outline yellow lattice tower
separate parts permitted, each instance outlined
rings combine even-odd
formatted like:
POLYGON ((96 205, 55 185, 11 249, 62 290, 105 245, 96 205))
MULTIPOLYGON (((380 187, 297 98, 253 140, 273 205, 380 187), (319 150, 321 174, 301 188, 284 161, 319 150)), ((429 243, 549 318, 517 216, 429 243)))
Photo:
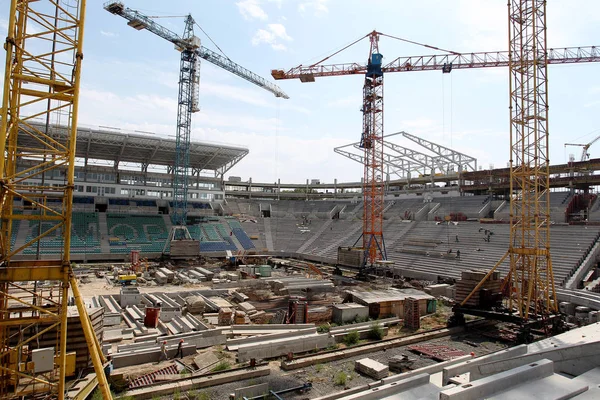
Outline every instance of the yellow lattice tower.
POLYGON ((550 250, 549 169, 547 51, 546 42, 546 0, 511 0, 508 4, 509 30, 510 106, 510 157, 511 192, 510 205, 511 225, 509 249, 484 278, 462 302, 462 307, 501 264, 508 258, 510 263, 510 271, 503 284, 503 291, 508 294, 505 306, 523 320, 538 318, 557 313, 558 309, 550 250))
POLYGON ((557 312, 557 305, 550 251, 549 172, 547 49, 546 34, 546 0, 513 0, 508 3, 509 19, 509 46, 511 137, 511 200, 510 204, 511 224, 509 252, 510 272, 507 278, 508 292, 508 305, 510 309, 517 308, 520 317, 527 319, 532 314, 539 316, 557 312))
POLYGON ((102 367, 103 358, 70 266, 71 219, 74 178, 78 100, 80 81, 85 0, 12 0, 10 5, 8 33, 5 45, 6 59, 0 130, 0 206, 1 210, 0 257, 0 399, 49 392, 63 400, 65 391, 67 336, 67 310, 70 286, 73 291, 92 360, 105 398, 111 398, 102 367), (40 373, 39 366, 31 365, 31 352, 40 342, 48 343, 49 336, 55 350, 54 368, 40 373), (32 259, 27 253, 36 253, 41 239, 49 236, 62 238, 61 252, 53 259, 32 259), (24 223, 30 234, 26 242, 18 245, 15 239, 17 227, 24 223), (50 185, 45 178, 47 174, 65 177, 61 186, 50 185), (68 126, 68 135, 58 135, 54 128, 59 125, 68 126), (17 209, 13 204, 16 199, 28 205, 27 209, 17 209), (50 283, 42 290, 41 281, 50 283))

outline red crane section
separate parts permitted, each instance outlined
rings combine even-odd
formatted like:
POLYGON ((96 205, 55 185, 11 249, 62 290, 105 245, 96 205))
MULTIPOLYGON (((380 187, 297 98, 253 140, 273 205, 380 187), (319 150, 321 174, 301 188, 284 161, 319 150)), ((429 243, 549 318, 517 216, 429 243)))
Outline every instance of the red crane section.
MULTIPOLYGON (((275 80, 290 79, 299 79, 303 82, 314 82, 316 77, 321 77, 364 74, 363 97, 362 111, 363 115, 363 127, 360 145, 364 152, 364 171, 363 192, 364 210, 362 235, 364 255, 364 263, 371 265, 378 260, 386 260, 386 253, 383 232, 383 218, 384 202, 383 135, 383 77, 385 73, 440 70, 446 74, 455 69, 470 69, 492 67, 509 67, 509 51, 466 53, 457 53, 413 42, 374 31, 316 63, 308 66, 301 65, 287 71, 281 70, 272 70, 271 74, 275 80), (384 65, 378 47, 380 35, 446 52, 443 54, 423 56, 399 57, 384 65), (328 59, 365 38, 370 38, 370 51, 367 63, 321 64, 328 59)), ((550 64, 562 64, 584 62, 600 62, 600 51, 596 46, 549 49, 546 54, 539 54, 537 59, 550 64)), ((519 61, 512 58, 511 62, 519 61)))
MULTIPOLYGON (((450 69, 471 69, 493 67, 509 67, 508 51, 497 51, 495 52, 482 52, 470 53, 399 57, 382 67, 383 73, 398 72, 427 71, 450 69)), ((297 66, 286 71, 282 70, 272 70, 271 74, 275 80, 290 79, 299 79, 303 82, 314 82, 316 77, 339 76, 361 74, 365 74, 367 70, 367 64, 357 63, 343 63, 323 65, 297 66)), ((600 62, 600 46, 587 46, 585 47, 573 47, 548 49, 547 64, 565 64, 585 62, 600 62)))

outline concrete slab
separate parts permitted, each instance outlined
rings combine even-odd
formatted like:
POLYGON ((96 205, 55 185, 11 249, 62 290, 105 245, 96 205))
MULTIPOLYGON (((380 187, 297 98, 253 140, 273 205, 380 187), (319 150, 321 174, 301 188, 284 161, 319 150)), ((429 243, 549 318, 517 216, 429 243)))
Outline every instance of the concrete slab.
POLYGON ((539 360, 541 361, 526 365, 488 377, 452 388, 441 392, 439 400, 477 400, 487 398, 500 392, 507 388, 514 387, 523 383, 529 382, 550 376, 554 374, 553 367, 553 362, 549 360, 539 360))
POLYGON ((600 366, 576 377, 572 380, 584 384, 588 385, 588 391, 585 392, 575 397, 578 400, 593 400, 600 399, 600 366))
POLYGON ((209 367, 219 362, 218 357, 210 350, 200 354, 194 358, 194 362, 199 369, 204 369, 209 367))
POLYGON ((463 374, 468 373, 478 365, 492 361, 505 360, 521 355, 527 354, 527 345, 521 345, 507 349, 474 359, 468 360, 458 364, 443 369, 443 383, 445 384, 449 383, 450 378, 463 374))
POLYGON ((246 398, 251 398, 269 393, 269 383, 262 383, 260 384, 235 389, 233 398, 236 400, 240 400, 246 398))
POLYGON ((562 400, 565 399, 570 399, 588 390, 588 385, 582 382, 578 382, 555 373, 554 375, 521 385, 512 388, 499 394, 487 397, 488 400, 504 400, 527 399, 562 400))

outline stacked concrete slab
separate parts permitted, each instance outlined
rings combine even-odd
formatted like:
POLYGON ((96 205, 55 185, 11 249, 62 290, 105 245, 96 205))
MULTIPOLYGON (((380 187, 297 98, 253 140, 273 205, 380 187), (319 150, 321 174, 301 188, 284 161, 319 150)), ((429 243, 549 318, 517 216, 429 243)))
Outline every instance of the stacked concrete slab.
POLYGON ((314 293, 320 293, 333 291, 334 286, 332 281, 328 280, 299 277, 286 277, 268 281, 273 291, 280 294, 292 294, 296 292, 303 292, 310 291, 314 293))
POLYGON ((119 325, 122 320, 121 311, 121 307, 119 303, 110 295, 104 296, 98 296, 98 302, 104 309, 104 326, 112 326, 119 325))
POLYGON ((355 361, 355 370, 377 380, 381 380, 389 375, 389 370, 388 366, 377 361, 369 358, 363 358, 355 361))
POLYGON ((157 274, 159 272, 167 278, 167 283, 169 283, 173 282, 175 276, 175 272, 167 268, 162 267, 164 268, 160 268, 157 270, 157 274))
POLYGON ((326 348, 335 344, 334 338, 327 334, 310 333, 306 334, 303 333, 299 334, 291 334, 287 337, 277 338, 265 340, 257 343, 251 343, 238 346, 238 353, 237 358, 238 362, 245 362, 251 359, 266 359, 278 357, 289 354, 303 353, 309 351, 326 348))

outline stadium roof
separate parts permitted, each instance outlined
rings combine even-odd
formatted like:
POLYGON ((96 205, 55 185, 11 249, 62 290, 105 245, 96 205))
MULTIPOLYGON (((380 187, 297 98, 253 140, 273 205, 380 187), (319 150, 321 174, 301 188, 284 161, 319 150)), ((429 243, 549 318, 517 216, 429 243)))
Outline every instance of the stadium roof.
MULTIPOLYGON (((117 131, 113 128, 93 128, 78 126, 76 157, 81 158, 113 161, 118 168, 119 162, 125 162, 172 167, 175 159, 176 140, 162 137, 132 133, 125 133, 117 131)), ((244 147, 213 143, 199 142, 191 142, 190 147, 190 167, 195 170, 208 170, 215 171, 215 176, 221 176, 249 153, 248 149, 244 147)), ((50 136, 64 144, 67 134, 66 127, 54 125, 50 127, 50 136)), ((35 138, 22 132, 18 140, 25 146, 35 147, 39 144, 35 138)), ((36 122, 31 125, 44 132, 45 127, 43 123, 36 122)))

